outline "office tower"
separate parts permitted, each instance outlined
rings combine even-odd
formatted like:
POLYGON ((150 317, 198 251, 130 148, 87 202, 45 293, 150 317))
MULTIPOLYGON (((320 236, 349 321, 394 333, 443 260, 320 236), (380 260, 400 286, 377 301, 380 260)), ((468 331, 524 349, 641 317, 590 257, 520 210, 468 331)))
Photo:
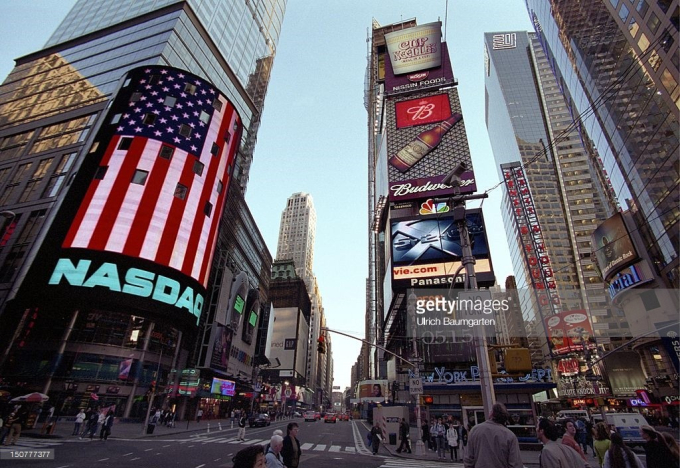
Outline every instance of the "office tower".
POLYGON ((571 113, 576 117, 585 142, 598 157, 599 171, 607 175, 620 207, 633 213, 636 226, 644 240, 644 250, 649 252, 654 270, 668 287, 679 288, 678 264, 680 199, 678 156, 680 103, 678 37, 679 9, 677 0, 634 0, 600 1, 575 3, 567 0, 548 2, 529 0, 527 7, 541 42, 564 91, 568 96, 567 104, 571 113))
POLYGON ((290 259, 294 261, 298 275, 305 280, 309 290, 313 290, 311 282, 313 275, 314 246, 316 227, 316 215, 312 195, 305 193, 296 193, 288 198, 286 206, 282 212, 276 256, 277 260, 290 259))
POLYGON ((0 259, 0 297, 2 308, 3 377, 11 384, 48 392, 67 415, 97 392, 117 407, 117 416, 140 416, 144 409, 136 398, 147 391, 152 380, 175 396, 182 375, 169 376, 169 369, 190 367, 186 376, 195 376, 199 366, 205 366, 206 378, 252 372, 254 357, 253 331, 268 289, 271 258, 243 199, 254 142, 286 2, 122 1, 78 1, 43 49, 20 58, 0 89, 0 198, 7 220, 0 259), (248 276, 238 297, 229 298, 232 282, 241 272, 248 276), (62 288, 59 302, 33 295, 32 291, 62 288), (213 345, 214 360, 204 356, 213 345), (178 118, 176 126, 159 127, 178 118), (209 339, 199 345, 201 332, 209 339))
POLYGON ((554 356, 584 351, 564 346, 559 335, 568 331, 560 328, 552 333, 551 325, 569 314, 583 318, 584 337, 595 336, 600 344, 609 343, 611 339, 621 337, 628 324, 610 311, 604 285, 591 254, 591 235, 599 223, 615 212, 616 206, 607 185, 592 175, 598 158, 582 142, 556 78, 536 34, 523 32, 485 33, 487 114, 486 121, 499 173, 504 183, 503 217, 508 238, 521 306, 535 359, 548 355, 547 341, 535 338, 548 336, 552 343, 551 350, 554 356))

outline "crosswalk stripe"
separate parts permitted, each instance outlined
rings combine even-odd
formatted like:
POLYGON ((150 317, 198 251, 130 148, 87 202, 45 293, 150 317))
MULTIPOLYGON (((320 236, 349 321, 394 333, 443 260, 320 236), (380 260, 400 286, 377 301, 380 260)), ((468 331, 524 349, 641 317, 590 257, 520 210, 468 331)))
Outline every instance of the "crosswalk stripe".
POLYGON ((324 444, 319 444, 312 450, 317 451, 324 451, 326 447, 326 445, 324 444))
POLYGON ((340 446, 331 445, 328 451, 331 452, 339 452, 341 448, 340 446))
POLYGON ((254 440, 247 440, 243 442, 242 443, 246 445, 254 445, 260 443, 258 444, 263 444, 265 440, 263 439, 256 439, 254 440))
POLYGON ((237 438, 231 438, 223 440, 222 440, 216 443, 224 444, 225 443, 232 443, 232 442, 237 440, 237 438))
POLYGON ((309 443, 304 443, 300 448, 303 450, 307 450, 311 449, 314 445, 315 444, 309 443))
POLYGON ((356 448, 354 447, 349 447, 349 446, 345 448, 345 451, 348 452, 352 453, 356 453, 356 448))

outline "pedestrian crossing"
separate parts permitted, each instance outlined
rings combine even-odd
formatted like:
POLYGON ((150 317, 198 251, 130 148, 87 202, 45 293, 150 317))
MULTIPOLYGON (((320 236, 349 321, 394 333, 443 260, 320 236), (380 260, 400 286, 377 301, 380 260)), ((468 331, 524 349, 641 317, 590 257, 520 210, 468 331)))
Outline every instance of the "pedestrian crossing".
POLYGON ((386 461, 378 468, 442 468, 443 466, 456 467, 463 467, 463 463, 457 462, 447 463, 445 464, 437 460, 424 460, 400 458, 389 458, 384 460, 386 461))
MULTIPOLYGON (((248 445, 254 445, 259 444, 264 445, 270 442, 270 438, 264 439, 247 439, 241 442, 237 437, 221 436, 210 436, 196 435, 189 438, 177 441, 181 443, 206 444, 248 445)), ((303 451, 322 452, 345 453, 359 453, 355 446, 348 446, 328 444, 321 444, 305 443, 300 446, 303 451)))

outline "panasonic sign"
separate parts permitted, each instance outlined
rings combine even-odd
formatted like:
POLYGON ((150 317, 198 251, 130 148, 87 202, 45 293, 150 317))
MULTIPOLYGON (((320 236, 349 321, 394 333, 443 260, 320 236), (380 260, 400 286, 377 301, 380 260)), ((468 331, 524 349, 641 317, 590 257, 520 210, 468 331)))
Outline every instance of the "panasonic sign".
POLYGON ((195 316, 197 323, 202 311, 204 298, 201 294, 195 293, 192 287, 188 286, 184 288, 177 280, 145 270, 137 268, 130 268, 125 271, 119 271, 119 267, 113 263, 104 263, 95 270, 90 272, 91 260, 80 259, 75 266, 70 259, 59 259, 49 280, 48 285, 59 285, 63 278, 71 286, 87 288, 102 287, 108 289, 112 292, 122 293, 149 299, 183 309, 195 316))

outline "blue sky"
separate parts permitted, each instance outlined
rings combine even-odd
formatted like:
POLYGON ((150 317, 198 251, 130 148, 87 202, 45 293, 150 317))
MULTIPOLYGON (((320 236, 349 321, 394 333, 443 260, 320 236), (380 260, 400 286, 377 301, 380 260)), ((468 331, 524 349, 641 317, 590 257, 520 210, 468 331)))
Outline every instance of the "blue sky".
MULTIPOLYGON (((358 336, 364 336, 365 288, 367 265, 367 114, 363 104, 364 80, 368 50, 367 38, 374 17, 382 26, 415 17, 420 24, 441 20, 459 90, 478 187, 482 192, 498 183, 484 119, 483 33, 532 29, 523 0, 495 0, 453 1, 437 0, 416 1, 412 0, 291 0, 288 4, 251 171, 246 199, 271 253, 275 256, 280 216, 288 197, 295 192, 307 192, 313 196, 317 214, 317 227, 314 267, 319 283, 329 327, 358 336)), ((40 49, 74 4, 75 0, 0 0, 0 9, 5 17, 0 26, 0 79, 4 79, 13 67, 13 59, 40 49)), ((483 205, 494 267, 499 284, 512 272, 505 235, 500 216, 500 191, 499 187, 483 205)), ((334 384, 344 388, 350 384, 350 370, 357 357, 361 343, 335 334, 332 338, 335 361, 334 384)))

